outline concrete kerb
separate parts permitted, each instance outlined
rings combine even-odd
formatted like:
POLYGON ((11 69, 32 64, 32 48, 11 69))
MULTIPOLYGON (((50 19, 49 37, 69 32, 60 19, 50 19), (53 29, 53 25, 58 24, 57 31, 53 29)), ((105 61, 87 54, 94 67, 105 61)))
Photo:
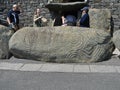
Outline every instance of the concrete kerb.
POLYGON ((0 70, 10 70, 25 71, 31 71, 46 72, 61 72, 65 73, 69 72, 74 73, 120 73, 120 66, 104 65, 86 65, 70 64, 58 64, 52 63, 36 64, 31 64, 17 63, 1 62, 0 65, 0 70))

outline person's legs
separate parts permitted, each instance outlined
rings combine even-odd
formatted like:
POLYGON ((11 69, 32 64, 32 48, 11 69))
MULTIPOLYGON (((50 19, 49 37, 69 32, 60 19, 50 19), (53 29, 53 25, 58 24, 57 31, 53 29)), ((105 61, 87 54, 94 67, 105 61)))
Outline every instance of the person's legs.
POLYGON ((16 24, 14 29, 14 33, 15 32, 19 30, 19 26, 20 25, 16 24))

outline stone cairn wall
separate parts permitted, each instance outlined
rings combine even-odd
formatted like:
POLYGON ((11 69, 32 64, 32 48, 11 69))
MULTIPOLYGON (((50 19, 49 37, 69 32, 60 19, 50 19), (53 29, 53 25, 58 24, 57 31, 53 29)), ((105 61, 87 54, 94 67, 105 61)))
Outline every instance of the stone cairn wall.
MULTIPOLYGON (((33 15, 35 10, 37 7, 42 9, 42 15, 49 19, 51 17, 49 11, 49 10, 44 7, 45 5, 48 1, 48 0, 4 0, 0 0, 0 19, 5 18, 6 18, 6 15, 8 11, 12 6, 12 5, 16 3, 20 3, 23 10, 23 11, 20 16, 20 25, 21 27, 28 26, 32 26, 33 19, 33 15)), ((89 0, 89 3, 90 7, 95 8, 103 9, 107 8, 111 10, 112 15, 114 23, 114 30, 116 30, 120 29, 120 0, 89 0)), ((50 1, 56 1, 54 0, 49 0, 50 1)))
POLYGON ((44 17, 49 18, 50 18, 49 10, 47 8, 46 9, 44 5, 47 3, 47 0, 0 0, 0 12, 1 16, 0 14, 0 20, 1 18, 6 19, 7 12, 11 9, 13 4, 20 4, 20 5, 22 9, 22 13, 20 15, 20 26, 22 27, 29 26, 33 26, 33 16, 36 9, 37 8, 41 8, 42 13, 41 11, 41 13, 44 17))

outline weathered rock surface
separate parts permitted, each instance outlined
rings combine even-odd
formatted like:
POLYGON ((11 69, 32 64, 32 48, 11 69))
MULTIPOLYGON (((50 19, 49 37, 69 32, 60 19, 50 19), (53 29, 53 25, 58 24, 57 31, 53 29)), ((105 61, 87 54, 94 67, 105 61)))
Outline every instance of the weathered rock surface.
POLYGON ((0 59, 5 59, 9 58, 10 52, 9 54, 9 49, 8 44, 9 40, 13 34, 14 33, 9 30, 8 29, 8 28, 2 25, 0 25, 0 59))
POLYGON ((113 38, 114 39, 112 39, 117 49, 118 48, 120 51, 120 30, 119 30, 115 32, 114 31, 113 38))
POLYGON ((12 54, 17 57, 20 58, 32 59, 37 60, 55 62, 93 62, 102 61, 108 58, 110 58, 114 49, 113 43, 111 41, 111 36, 107 33, 102 30, 92 29, 87 28, 71 27, 47 27, 37 28, 27 27, 25 28, 24 28, 15 33, 11 38, 9 44, 9 48, 12 54))
POLYGON ((90 22, 90 26, 91 28, 100 29, 107 31, 110 33, 113 33, 112 27, 111 22, 112 24, 111 17, 111 13, 109 9, 91 9, 89 10, 90 22))
POLYGON ((79 8, 83 9, 82 8, 87 5, 87 3, 85 2, 69 2, 67 3, 54 3, 46 4, 46 7, 51 11, 60 11, 58 10, 65 11, 71 11, 74 10, 72 11, 79 10, 81 9, 79 8))

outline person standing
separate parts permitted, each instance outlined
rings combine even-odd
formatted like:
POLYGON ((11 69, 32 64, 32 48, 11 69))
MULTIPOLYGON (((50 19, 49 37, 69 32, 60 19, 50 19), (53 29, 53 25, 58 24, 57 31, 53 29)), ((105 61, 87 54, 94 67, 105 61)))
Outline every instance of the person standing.
POLYGON ((89 28, 90 26, 89 20, 89 16, 88 11, 89 11, 88 7, 83 7, 85 8, 81 9, 82 12, 82 16, 80 20, 80 27, 85 27, 89 28))
POLYGON ((54 23, 53 26, 61 26, 62 24, 62 11, 61 10, 59 11, 58 12, 55 17, 54 19, 54 23))
POLYGON ((33 22, 33 26, 36 27, 40 27, 44 26, 46 25, 43 25, 47 23, 47 19, 42 16, 41 13, 40 9, 38 8, 37 8, 34 14, 33 22))
POLYGON ((14 4, 11 10, 8 12, 7 17, 7 21, 11 30, 12 29, 13 29, 15 33, 19 28, 19 18, 20 10, 21 10, 19 5, 15 4, 14 4))
POLYGON ((76 26, 76 17, 73 15, 67 15, 66 17, 62 16, 62 21, 63 25, 61 26, 76 26))

